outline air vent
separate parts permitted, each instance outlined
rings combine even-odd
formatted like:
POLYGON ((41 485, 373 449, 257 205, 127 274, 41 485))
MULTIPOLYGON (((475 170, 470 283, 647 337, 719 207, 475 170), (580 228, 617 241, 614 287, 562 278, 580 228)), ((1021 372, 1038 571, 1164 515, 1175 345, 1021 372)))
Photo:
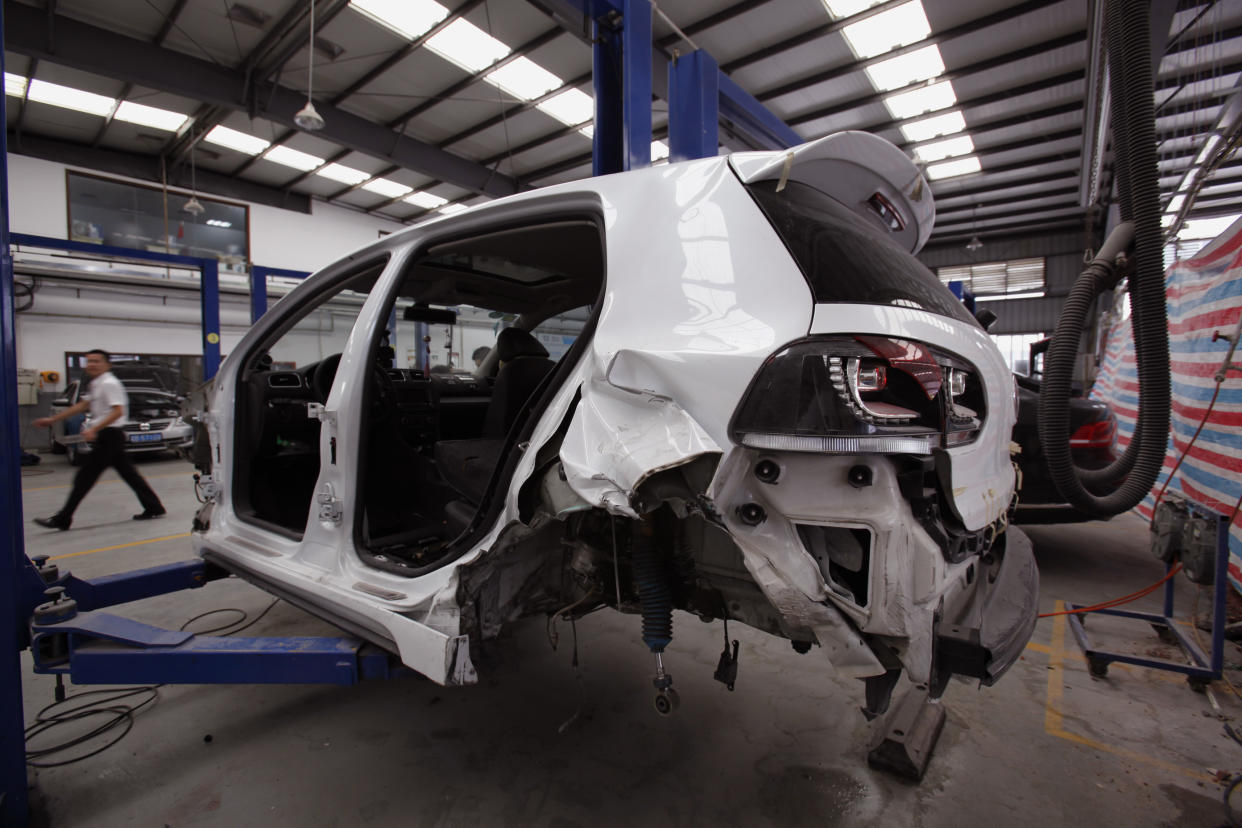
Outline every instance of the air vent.
POLYGON ((397 369, 391 369, 387 371, 389 377, 396 382, 405 382, 405 377, 402 371, 397 369))
POLYGON ((269 386, 275 388, 298 388, 302 387, 302 379, 299 374, 291 372, 281 372, 269 375, 268 380, 269 386))

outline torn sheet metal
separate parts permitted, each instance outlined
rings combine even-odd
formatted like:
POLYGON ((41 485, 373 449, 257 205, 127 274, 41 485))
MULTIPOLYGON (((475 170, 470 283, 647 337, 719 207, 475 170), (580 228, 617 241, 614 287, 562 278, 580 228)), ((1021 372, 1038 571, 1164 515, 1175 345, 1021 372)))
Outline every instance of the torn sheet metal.
MULTIPOLYGON (((698 423, 677 403, 652 389, 622 388, 604 380, 593 380, 582 385, 582 396, 563 442, 560 455, 567 483, 585 501, 614 513, 638 518, 630 500, 638 486, 652 474, 681 465, 709 453, 719 454, 721 449, 698 423)), ((614 366, 623 358, 619 355, 613 362, 614 366)))

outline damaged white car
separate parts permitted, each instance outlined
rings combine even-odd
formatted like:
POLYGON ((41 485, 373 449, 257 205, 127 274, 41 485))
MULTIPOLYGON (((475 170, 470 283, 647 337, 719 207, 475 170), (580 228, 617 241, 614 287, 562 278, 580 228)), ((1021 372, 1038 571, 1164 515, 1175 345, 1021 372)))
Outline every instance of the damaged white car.
POLYGON ((470 650, 522 617, 565 610, 575 618, 606 607, 641 616, 634 633, 655 653, 655 706, 665 712, 676 698, 659 656, 673 637, 672 610, 752 625, 867 683, 867 713, 881 713, 901 672, 937 697, 953 673, 993 683, 1018 657, 1035 623, 1038 578, 1030 547, 1005 532, 1015 486, 1009 447, 1016 412, 1013 378, 985 331, 915 257, 935 217, 929 189, 916 167, 893 145, 864 133, 840 133, 787 152, 737 154, 579 181, 503 199, 390 236, 318 272, 280 301, 235 348, 210 386, 197 453, 209 500, 195 519, 194 543, 202 557, 399 656, 406 665, 442 684, 475 682, 470 650))

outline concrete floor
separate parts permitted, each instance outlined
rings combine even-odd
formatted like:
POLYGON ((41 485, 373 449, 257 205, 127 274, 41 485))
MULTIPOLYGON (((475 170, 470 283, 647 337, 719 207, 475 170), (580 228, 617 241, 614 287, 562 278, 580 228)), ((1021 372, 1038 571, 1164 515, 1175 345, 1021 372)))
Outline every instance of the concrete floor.
MULTIPOLYGON (((294 686, 190 686, 162 688, 157 703, 138 714, 132 733, 108 751, 73 766, 31 772, 35 793, 53 826, 186 825, 772 825, 942 826, 1039 825, 1216 826, 1225 822, 1213 769, 1242 769, 1242 747, 1224 735, 1222 722, 1242 716, 1242 703, 1220 684, 1210 699, 1169 674, 1114 666, 1106 679, 1091 679, 1062 618, 1041 620, 1025 656, 994 689, 955 682, 946 694, 947 723, 925 779, 917 786, 871 770, 864 761, 870 730, 860 713, 862 684, 835 678, 824 662, 737 624, 731 632, 742 641, 740 674, 733 694, 710 678, 721 647, 721 628, 679 614, 666 663, 682 696, 681 710, 663 719, 651 707, 651 659, 640 642, 638 619, 598 613, 577 624, 580 676, 571 665, 572 631, 562 623, 559 650, 551 650, 542 620, 527 623, 479 660, 480 685, 450 690, 414 677, 347 688, 294 686)), ((84 578, 188 558, 187 530, 195 505, 189 466, 177 460, 144 460, 141 467, 170 510, 166 519, 134 524, 137 500, 112 474, 87 497, 70 532, 43 531, 28 520, 58 509, 73 473, 61 458, 48 457, 24 479, 28 554, 48 554, 84 578)), ((1042 612, 1061 600, 1089 602, 1124 594, 1158 579, 1163 569, 1147 552, 1145 525, 1127 515, 1107 523, 1030 528, 1042 571, 1042 612)), ((131 617, 173 628, 203 610, 232 606, 258 613, 271 601, 265 593, 234 579, 122 608, 131 617)), ((1173 655, 1145 626, 1096 617, 1089 628, 1100 644, 1134 652, 1173 655)), ((247 635, 334 634, 325 624, 281 602, 247 635)), ((26 720, 52 698, 52 680, 27 672, 24 679, 26 720)), ((1182 607, 1193 605, 1194 587, 1179 578, 1182 607)), ((1232 669, 1242 658, 1231 643, 1226 657, 1232 669)), ((1151 597, 1137 606, 1157 610, 1151 597)))

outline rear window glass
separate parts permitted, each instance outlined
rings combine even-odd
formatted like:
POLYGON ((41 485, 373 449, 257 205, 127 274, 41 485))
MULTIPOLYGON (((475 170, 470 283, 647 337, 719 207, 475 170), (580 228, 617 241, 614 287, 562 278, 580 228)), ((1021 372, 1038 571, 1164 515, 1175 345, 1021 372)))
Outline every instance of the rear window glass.
POLYGON ((856 303, 898 306, 925 310, 977 326, 977 322, 956 297, 917 259, 868 225, 865 220, 838 202, 815 189, 797 182, 788 182, 783 192, 775 192, 777 181, 764 181, 748 187, 789 250, 809 283, 817 303, 856 303))

